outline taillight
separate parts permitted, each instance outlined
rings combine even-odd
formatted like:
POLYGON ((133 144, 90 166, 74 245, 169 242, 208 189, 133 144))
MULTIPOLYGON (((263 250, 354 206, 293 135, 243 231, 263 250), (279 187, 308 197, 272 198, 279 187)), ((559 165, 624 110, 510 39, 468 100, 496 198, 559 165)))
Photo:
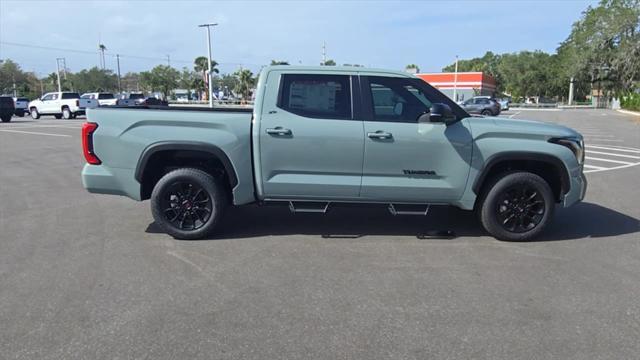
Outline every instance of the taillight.
POLYGON ((97 165, 101 165, 101 160, 94 154, 93 143, 93 134, 98 127, 98 124, 90 122, 85 122, 82 126, 82 141, 83 153, 86 160, 89 164, 97 165))
POLYGON ((79 100, 76 100, 76 106, 79 107, 79 100))

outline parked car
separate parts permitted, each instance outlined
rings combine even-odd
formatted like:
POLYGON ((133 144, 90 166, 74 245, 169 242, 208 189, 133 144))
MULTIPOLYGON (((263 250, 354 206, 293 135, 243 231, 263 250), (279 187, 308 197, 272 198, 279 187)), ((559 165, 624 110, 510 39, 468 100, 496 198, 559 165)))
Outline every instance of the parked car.
POLYGON ((9 96, 0 96, 0 120, 3 122, 10 122, 13 115, 15 111, 15 106, 13 98, 9 96))
POLYGON ((129 93, 127 94, 121 94, 117 100, 116 105, 121 106, 133 106, 138 105, 144 102, 145 101, 145 97, 143 93, 129 93))
POLYGON ((583 173, 584 145, 581 134, 566 127, 542 122, 471 116, 446 96, 422 80, 404 72, 336 67, 269 66, 263 69, 258 80, 256 108, 217 108, 169 107, 148 109, 144 107, 118 108, 101 107, 88 110, 88 121, 82 126, 83 152, 87 162, 82 171, 83 185, 89 192, 124 195, 136 200, 151 199, 151 211, 157 225, 176 238, 193 239, 209 236, 214 231, 228 205, 279 203, 296 212, 326 212, 330 207, 346 203, 372 206, 383 202, 394 215, 426 215, 430 205, 452 205, 467 210, 476 210, 485 229, 496 238, 507 240, 529 240, 540 234, 552 219, 556 204, 567 207, 583 199, 587 182, 583 173))
POLYGON ((85 114, 85 109, 80 107, 79 101, 80 95, 75 92, 52 92, 44 94, 41 98, 31 101, 28 106, 33 119, 37 119, 42 115, 52 115, 58 119, 62 118, 69 119, 75 118, 76 116, 85 114))
POLYGON ((494 98, 487 96, 477 96, 469 99, 465 101, 461 104, 462 108, 466 110, 469 114, 481 114, 487 116, 496 116, 500 114, 501 110, 500 105, 494 98))
POLYGON ((97 100, 98 107, 99 106, 107 106, 116 105, 117 100, 115 96, 111 93, 101 92, 96 92, 92 93, 86 93, 81 96, 81 99, 84 99, 97 100))
POLYGON ((24 97, 15 97, 13 98, 14 102, 15 110, 14 114, 19 117, 23 117, 27 112, 28 114, 28 107, 29 99, 24 97))

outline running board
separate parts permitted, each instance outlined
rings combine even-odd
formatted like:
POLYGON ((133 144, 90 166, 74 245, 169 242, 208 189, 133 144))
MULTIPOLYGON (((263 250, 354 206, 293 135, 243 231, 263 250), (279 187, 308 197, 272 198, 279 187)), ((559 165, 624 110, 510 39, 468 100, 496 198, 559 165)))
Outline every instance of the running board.
POLYGON ((388 209, 391 214, 395 216, 398 215, 410 215, 427 216, 430 206, 429 204, 423 205, 397 204, 395 205, 391 203, 388 205, 388 209))
POLYGON ((293 201, 289 201, 289 210, 293 213, 321 213, 323 214, 327 212, 330 202, 297 202, 297 208, 293 201))

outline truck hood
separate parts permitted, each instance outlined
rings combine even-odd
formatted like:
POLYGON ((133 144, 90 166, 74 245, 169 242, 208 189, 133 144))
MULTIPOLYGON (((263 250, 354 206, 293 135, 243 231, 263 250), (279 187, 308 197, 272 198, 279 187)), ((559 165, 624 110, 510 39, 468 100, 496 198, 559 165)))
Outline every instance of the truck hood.
POLYGON ((501 117, 473 117, 468 119, 475 136, 480 136, 485 133, 498 133, 526 135, 550 137, 573 137, 581 139, 582 135, 576 131, 568 127, 552 123, 534 120, 517 119, 513 119, 501 117))

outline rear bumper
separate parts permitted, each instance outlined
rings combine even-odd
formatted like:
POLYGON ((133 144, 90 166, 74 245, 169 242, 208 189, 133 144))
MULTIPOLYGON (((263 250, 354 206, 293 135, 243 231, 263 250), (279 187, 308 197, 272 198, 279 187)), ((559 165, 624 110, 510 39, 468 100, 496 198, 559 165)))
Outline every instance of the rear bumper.
POLYGON ((139 201, 141 200, 140 191, 140 184, 134 179, 134 171, 130 169, 112 168, 102 165, 95 165, 85 164, 81 174, 83 186, 88 192, 100 194, 122 195, 139 201))

